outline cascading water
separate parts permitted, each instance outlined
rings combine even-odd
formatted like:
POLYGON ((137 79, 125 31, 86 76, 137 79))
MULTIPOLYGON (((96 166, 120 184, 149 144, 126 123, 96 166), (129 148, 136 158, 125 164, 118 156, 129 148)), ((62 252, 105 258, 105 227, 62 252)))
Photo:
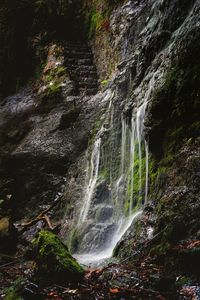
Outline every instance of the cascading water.
POLYGON ((149 85, 143 101, 136 107, 132 111, 131 119, 127 117, 117 109, 113 100, 114 96, 111 97, 110 104, 103 125, 97 135, 92 149, 88 167, 88 179, 87 184, 84 190, 84 198, 82 207, 81 207, 78 221, 75 226, 76 238, 78 235, 78 245, 74 254, 77 259, 82 263, 87 264, 95 263, 112 256, 113 250, 124 234, 137 218, 142 214, 143 208, 147 201, 148 191, 148 144, 145 139, 144 134, 144 120, 146 108, 154 85, 155 75, 149 82, 149 85))
POLYGON ((100 154, 101 138, 99 138, 95 141, 94 145, 94 148, 92 152, 90 166, 88 166, 88 172, 90 173, 89 180, 85 192, 85 198, 83 202, 84 204, 82 207, 79 218, 78 225, 82 224, 86 219, 90 206, 93 194, 98 177, 99 172, 100 154), (90 172, 89 170, 90 168, 90 172))

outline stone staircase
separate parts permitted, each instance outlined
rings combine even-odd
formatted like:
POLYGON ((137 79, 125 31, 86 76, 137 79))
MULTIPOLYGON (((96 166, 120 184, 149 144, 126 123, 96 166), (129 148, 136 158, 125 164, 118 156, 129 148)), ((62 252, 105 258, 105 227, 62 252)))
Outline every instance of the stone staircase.
POLYGON ((98 84, 97 71, 93 61, 93 56, 92 52, 90 48, 86 43, 78 42, 69 42, 64 45, 65 67, 69 73, 70 79, 74 82, 75 90, 77 95, 95 95, 98 90, 98 84))

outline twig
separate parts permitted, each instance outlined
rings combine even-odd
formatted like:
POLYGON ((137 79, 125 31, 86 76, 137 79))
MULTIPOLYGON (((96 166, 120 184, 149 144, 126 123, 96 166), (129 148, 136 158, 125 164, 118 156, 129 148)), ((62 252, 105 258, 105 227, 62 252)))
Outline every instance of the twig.
POLYGON ((53 229, 53 227, 51 223, 50 218, 46 215, 45 214, 44 218, 48 226, 52 231, 53 229))
POLYGON ((17 260, 19 261, 14 261, 1 265, 0 264, 0 268, 2 268, 6 267, 10 265, 15 265, 16 263, 16 265, 21 263, 25 261, 26 260, 17 260))
POLYGON ((0 265, 0 268, 4 268, 4 267, 14 264, 12 263, 16 263, 13 261, 2 265, 0 265))
POLYGON ((52 231, 53 227, 48 216, 47 217, 47 213, 53 209, 61 200, 61 197, 58 198, 58 199, 54 201, 52 205, 50 207, 46 209, 41 213, 33 219, 23 224, 20 225, 23 227, 23 228, 20 233, 22 233, 28 229, 26 228, 28 228, 35 224, 39 221, 45 221, 48 226, 52 231))

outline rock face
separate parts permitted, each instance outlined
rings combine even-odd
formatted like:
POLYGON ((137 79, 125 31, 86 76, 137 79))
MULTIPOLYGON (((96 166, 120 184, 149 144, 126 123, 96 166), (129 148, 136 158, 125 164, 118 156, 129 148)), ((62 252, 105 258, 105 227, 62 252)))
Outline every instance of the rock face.
MULTIPOLYGON (((127 240, 119 251, 120 255, 127 254, 127 250, 132 251, 133 245, 142 243, 152 238, 154 234, 159 236, 152 249, 152 255, 156 252, 162 255, 182 239, 198 239, 199 218, 195 215, 195 229, 190 223, 192 219, 189 214, 193 215, 193 200, 197 209, 199 205, 199 194, 193 190, 192 181, 198 182, 198 176, 194 168, 184 165, 190 155, 196 160, 197 153, 192 150, 193 145, 198 145, 199 127, 198 115, 199 109, 199 68, 198 64, 199 38, 199 1, 187 1, 183 3, 179 1, 162 2, 158 1, 146 1, 134 2, 130 1, 112 11, 112 16, 116 15, 117 10, 122 11, 126 8, 130 15, 130 24, 125 31, 121 42, 126 36, 127 42, 126 54, 122 56, 123 52, 121 47, 121 56, 125 59, 118 66, 118 71, 108 87, 113 93, 111 109, 108 113, 113 117, 112 130, 109 124, 105 122, 101 132, 97 137, 102 136, 102 152, 99 165, 100 170, 94 191, 93 203, 88 212, 88 228, 95 232, 90 222, 94 215, 94 209, 103 200, 109 204, 109 191, 106 195, 106 200, 99 191, 102 180, 101 175, 106 181, 111 169, 114 177, 118 172, 119 158, 122 129, 121 116, 130 124, 132 113, 136 112, 143 100, 147 98, 147 106, 145 122, 146 139, 149 143, 150 154, 149 161, 149 190, 148 197, 150 205, 144 217, 138 222, 127 240), (111 157, 106 148, 109 142, 113 150, 111 157), (183 149, 187 149, 188 156, 181 160, 183 149), (105 169, 102 168, 102 161, 107 159, 109 163, 105 169), (194 170, 185 177, 185 172, 187 168, 194 170), (185 210, 188 206, 188 216, 185 210)), ((72 199, 72 204, 76 201, 72 191, 78 191, 75 195, 80 199, 76 207, 73 204, 74 218, 76 223, 80 212, 80 204, 86 190, 81 190, 81 174, 68 183, 67 192, 68 197, 72 199)), ((113 35, 111 42, 115 41, 119 35, 113 35)), ((134 183, 138 185, 138 177, 134 177, 134 183)), ((70 222, 70 218, 66 217, 66 222, 70 222)), ((106 183, 104 190, 106 194, 106 183)), ((120 190, 119 186, 115 189, 120 190)))
POLYGON ((84 58, 84 51, 81 58, 77 57, 75 58, 77 65, 72 61, 70 65, 73 70, 73 76, 66 61, 70 56, 74 49, 55 44, 48 47, 47 56, 47 60, 40 78, 35 88, 31 87, 27 87, 17 94, 6 98, 1 107, 0 141, 1 145, 1 173, 2 183, 7 182, 2 191, 2 198, 4 199, 9 190, 15 200, 16 206, 15 217, 21 215, 29 214, 33 212, 31 207, 39 201, 41 205, 53 201, 58 193, 62 191, 62 187, 65 181, 65 174, 70 164, 74 162, 79 155, 87 146, 88 139, 95 117, 100 113, 101 109, 96 108, 105 106, 103 102, 98 100, 103 96, 91 97, 97 91, 97 84, 95 68, 92 64, 92 55, 90 52, 90 58, 84 58), (94 82, 90 84, 82 82, 88 79, 87 68, 92 68, 94 78, 94 82), (79 64, 79 60, 89 60, 89 64, 85 67, 84 62, 79 64), (85 68, 86 75, 78 69, 78 63, 81 68, 85 68), (75 72, 81 73, 77 82, 75 77, 75 72), (25 205, 27 213, 19 208, 25 205), (75 84, 81 85, 80 90, 75 84))
MULTIPOLYGON (((97 229, 91 225, 91 219, 96 218, 106 234, 110 239, 116 224, 110 222, 111 231, 107 233, 105 225, 115 214, 113 203, 108 202, 111 198, 122 201, 121 205, 126 212, 131 201, 139 199, 140 204, 145 202, 145 190, 144 159, 140 169, 138 156, 134 175, 129 171, 130 153, 124 156, 126 171, 111 192, 111 184, 125 166, 120 164, 120 159, 130 146, 133 130, 132 121, 136 116, 139 123, 142 117, 138 110, 145 99, 145 135, 149 153, 148 175, 148 199, 142 218, 131 226, 128 234, 115 250, 120 259, 132 254, 133 248, 137 250, 152 238, 156 237, 147 250, 152 255, 167 263, 166 255, 171 253, 180 246, 182 240, 197 240, 199 236, 199 124, 200 66, 199 62, 200 34, 199 1, 192 0, 148 1, 97 1, 93 2, 84 0, 83 19, 79 18, 79 9, 75 15, 78 20, 74 29, 77 34, 75 40, 71 35, 63 36, 63 31, 58 23, 54 31, 50 25, 54 17, 58 21, 59 12, 46 17, 45 29, 52 31, 46 42, 43 30, 35 43, 42 47, 41 57, 45 53, 45 65, 40 70, 38 79, 15 95, 6 98, 1 103, 0 119, 1 173, 1 199, 12 193, 16 205, 15 218, 24 217, 25 213, 34 213, 32 207, 45 205, 54 200, 59 193, 64 193, 64 201, 59 212, 64 215, 61 233, 65 239, 70 225, 77 224, 83 202, 87 200, 86 188, 87 160, 91 161, 92 155, 98 158, 99 171, 94 182, 93 196, 94 204, 92 209, 88 209, 88 223, 83 231, 93 230, 97 242, 97 229), (77 30, 80 20, 87 23, 92 52, 83 33, 79 35, 77 30), (101 141, 101 149, 99 158, 92 149, 99 137, 101 141), (97 72, 99 75, 103 90, 96 94, 98 87, 97 72), (125 150, 121 145, 124 132, 123 123, 128 137, 124 142, 125 150), (134 182, 135 188, 131 194, 130 182, 134 182), (124 183, 128 177, 128 184, 124 190, 124 183), (58 41, 52 38, 59 34, 58 41)), ((71 244, 77 249, 80 233, 74 230, 74 234, 70 235, 71 244)), ((93 243, 89 233, 85 240, 93 243)), ((47 2, 39 12, 44 13, 47 2)), ((86 249, 86 243, 82 243, 81 247, 86 249)))
POLYGON ((53 282, 66 282, 77 283, 83 278, 84 272, 83 268, 82 268, 70 254, 67 247, 61 242, 57 236, 52 233, 45 231, 41 231, 38 236, 34 241, 34 245, 36 248, 36 263, 37 267, 36 272, 38 277, 46 278, 53 282))

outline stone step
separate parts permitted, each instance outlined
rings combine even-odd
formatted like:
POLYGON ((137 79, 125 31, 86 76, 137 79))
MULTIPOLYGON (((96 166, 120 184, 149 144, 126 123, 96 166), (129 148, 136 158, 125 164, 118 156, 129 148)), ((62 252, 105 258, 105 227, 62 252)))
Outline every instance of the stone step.
POLYGON ((69 59, 69 63, 68 60, 65 60, 66 64, 65 62, 65 66, 70 68, 71 67, 75 68, 74 67, 80 68, 78 69, 81 71, 92 71, 97 72, 96 68, 93 64, 91 65, 79 65, 76 60, 72 59, 69 59))
POLYGON ((84 94, 90 96, 95 95, 97 93, 98 89, 96 88, 80 88, 79 90, 80 94, 84 94))
POLYGON ((89 88, 97 88, 97 83, 90 82, 92 83, 88 82, 78 82, 79 89, 80 88, 86 88, 84 87, 89 88))
POLYGON ((66 70, 69 71, 73 71, 78 70, 78 66, 77 65, 69 64, 65 64, 66 70))
POLYGON ((90 47, 86 43, 80 42, 69 42, 64 44, 65 66, 69 74, 71 79, 74 83, 76 87, 76 92, 86 95, 93 95, 97 93, 98 87, 98 82, 97 71, 93 61, 93 55, 90 47))
POLYGON ((85 70, 89 71, 93 71, 97 72, 95 65, 89 66, 88 65, 84 66, 85 65, 80 65, 79 67, 80 71, 87 71, 85 70))
POLYGON ((87 44, 83 43, 66 43, 65 45, 64 43, 64 48, 67 50, 79 50, 83 51, 87 50, 91 51, 91 49, 87 44))
POLYGON ((87 59, 89 58, 83 59, 77 59, 77 60, 73 58, 68 58, 70 59, 66 59, 65 62, 65 66, 71 68, 69 67, 75 68, 77 67, 81 69, 83 67, 92 67, 93 65, 92 59, 87 59))
POLYGON ((76 69, 76 71, 79 75, 79 76, 83 78, 88 78, 86 79, 91 78, 97 78, 97 73, 95 72, 90 72, 80 73, 82 72, 78 69, 76 69))
POLYGON ((78 61, 78 65, 91 66, 93 65, 93 63, 91 59, 87 58, 85 59, 79 59, 78 61))
POLYGON ((93 77, 82 77, 78 76, 79 82, 80 83, 89 83, 87 82, 92 83, 98 84, 97 78, 93 77))
POLYGON ((92 61, 93 57, 92 53, 84 52, 78 52, 74 53, 68 52, 70 53, 65 53, 66 56, 66 60, 73 59, 91 59, 92 61))
POLYGON ((97 77, 97 73, 96 70, 89 70, 85 69, 87 70, 79 70, 80 77, 81 76, 90 77, 94 77, 92 76, 97 77))
POLYGON ((84 80, 84 78, 79 78, 78 76, 77 81, 80 86, 81 84, 85 85, 83 84, 87 85, 88 83, 88 85, 93 84, 91 85, 95 84, 97 87, 98 85, 98 80, 95 78, 87 80, 84 80))
POLYGON ((77 60, 73 58, 65 58, 65 62, 64 60, 65 65, 70 67, 71 65, 76 64, 77 66, 77 60))
POLYGON ((79 68, 79 67, 73 65, 73 66, 68 67, 67 65, 66 69, 68 72, 77 76, 80 78, 84 78, 82 79, 86 78, 86 80, 91 79, 95 79, 93 78, 97 79, 98 77, 97 78, 97 73, 93 71, 81 72, 79 68))
POLYGON ((69 64, 65 65, 65 66, 68 72, 70 72, 74 73, 79 74, 80 77, 93 77, 97 78, 97 73, 95 69, 95 67, 85 66, 88 68, 82 68, 83 66, 76 65, 72 65, 69 64))
POLYGON ((90 54, 91 56, 92 52, 91 49, 87 48, 89 49, 78 49, 80 48, 74 49, 75 48, 71 49, 64 49, 64 53, 67 54, 84 54, 82 55, 86 54, 90 54))

